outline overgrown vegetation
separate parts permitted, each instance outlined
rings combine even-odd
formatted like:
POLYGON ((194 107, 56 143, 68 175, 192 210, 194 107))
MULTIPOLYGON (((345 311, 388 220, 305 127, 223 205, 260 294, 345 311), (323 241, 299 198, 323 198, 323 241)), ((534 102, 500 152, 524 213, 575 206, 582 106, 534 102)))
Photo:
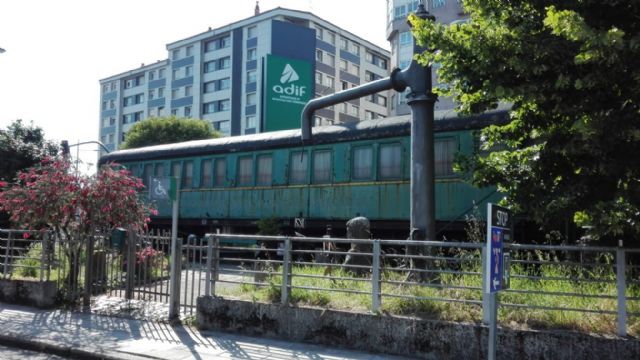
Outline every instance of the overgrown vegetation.
MULTIPOLYGON (((558 254, 526 252, 515 257, 521 259, 528 259, 530 263, 517 263, 512 265, 511 291, 501 292, 500 297, 499 320, 502 326, 541 329, 553 328, 603 333, 616 333, 616 286, 614 268, 611 256, 596 256, 588 261, 592 265, 597 259, 597 265, 589 266, 554 264, 538 264, 537 261, 558 259, 558 254), (612 312, 605 314, 573 311, 569 309, 612 312), (545 310, 538 307, 557 307, 565 310, 545 310), (580 294, 575 297, 568 294, 580 294)), ((457 266, 452 266, 463 274, 438 273, 439 283, 431 285, 420 285, 416 283, 405 283, 406 269, 388 269, 383 272, 382 290, 383 294, 381 311, 387 313, 453 321, 481 322, 482 316, 482 282, 478 250, 477 252, 461 254, 457 266)), ((290 300, 292 304, 369 312, 371 308, 371 286, 370 277, 361 277, 339 268, 334 268, 329 279, 325 267, 294 267, 290 300)), ((267 278, 262 286, 244 284, 238 287, 221 287, 216 290, 218 295, 276 303, 281 301, 281 267, 276 267, 267 278)), ((628 323, 629 335, 640 336, 640 316, 630 316, 628 323)), ((640 298, 640 285, 633 284, 627 286, 627 298, 640 298)), ((629 313, 640 313, 640 301, 629 300, 626 307, 629 313)), ((244 281, 253 281, 252 277, 244 281)))

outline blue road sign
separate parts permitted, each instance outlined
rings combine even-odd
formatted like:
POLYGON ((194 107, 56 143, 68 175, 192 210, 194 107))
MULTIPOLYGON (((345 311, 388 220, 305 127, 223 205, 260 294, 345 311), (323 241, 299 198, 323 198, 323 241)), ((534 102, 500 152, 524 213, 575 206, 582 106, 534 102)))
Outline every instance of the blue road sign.
MULTIPOLYGON (((499 291, 508 287, 509 283, 508 279, 505 275, 505 262, 504 241, 511 241, 511 218, 509 209, 489 203, 487 215, 487 253, 485 275, 486 276, 485 287, 485 292, 490 293, 499 291)), ((506 274, 508 274, 508 269, 506 269, 506 274)))

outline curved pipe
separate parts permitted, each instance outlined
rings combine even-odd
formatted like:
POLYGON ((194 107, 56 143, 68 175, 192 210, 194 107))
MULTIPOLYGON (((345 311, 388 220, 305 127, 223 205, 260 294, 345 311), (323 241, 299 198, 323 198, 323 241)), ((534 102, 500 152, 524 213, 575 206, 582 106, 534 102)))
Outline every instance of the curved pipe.
POLYGON ((308 102, 303 109, 301 118, 302 140, 307 141, 312 140, 312 121, 315 111, 326 107, 362 97, 382 91, 392 89, 401 92, 405 90, 407 86, 407 78, 411 67, 401 71, 399 68, 394 69, 389 77, 377 80, 329 95, 313 99, 308 102))

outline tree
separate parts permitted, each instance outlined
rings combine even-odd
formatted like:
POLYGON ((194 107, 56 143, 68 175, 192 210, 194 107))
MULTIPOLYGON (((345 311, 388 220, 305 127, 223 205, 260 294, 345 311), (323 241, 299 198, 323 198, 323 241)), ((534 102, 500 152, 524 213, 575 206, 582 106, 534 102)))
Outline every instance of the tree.
POLYGON ((468 23, 448 26, 410 17, 417 41, 432 50, 418 56, 422 63, 439 63, 439 78, 448 85, 437 90, 439 94, 453 96, 461 113, 476 113, 496 107, 499 102, 512 104, 508 125, 490 127, 483 132, 482 147, 495 150, 489 156, 477 156, 462 164, 462 170, 472 170, 472 181, 479 186, 495 185, 506 194, 506 203, 527 214, 548 227, 554 226, 559 219, 573 219, 577 224, 594 226, 595 234, 606 237, 640 234, 640 146, 640 64, 637 60, 640 54, 640 2, 601 0, 538 0, 506 1, 466 0, 465 11, 471 16, 468 23))
POLYGON ((128 170, 118 170, 111 164, 103 166, 96 175, 89 177, 72 170, 70 162, 66 159, 55 160, 47 158, 40 164, 20 173, 14 184, 0 183, 0 210, 10 213, 10 221, 25 229, 34 230, 52 229, 60 240, 69 265, 67 284, 73 289, 78 279, 80 254, 86 240, 98 233, 107 234, 115 227, 127 227, 135 231, 141 231, 149 221, 149 214, 156 212, 141 200, 137 190, 143 187, 141 180, 132 176, 128 170))
POLYGON ((212 130, 211 124, 203 120, 172 117, 152 118, 136 123, 127 134, 126 139, 121 148, 125 149, 142 147, 146 146, 164 144, 194 140, 216 138, 222 136, 219 132, 212 130))
POLYGON ((38 163, 46 157, 55 155, 58 151, 58 147, 52 143, 44 139, 44 133, 42 129, 34 125, 32 122, 28 125, 23 124, 22 120, 14 120, 5 130, 0 130, 0 181, 12 181, 19 171, 32 166, 38 163))

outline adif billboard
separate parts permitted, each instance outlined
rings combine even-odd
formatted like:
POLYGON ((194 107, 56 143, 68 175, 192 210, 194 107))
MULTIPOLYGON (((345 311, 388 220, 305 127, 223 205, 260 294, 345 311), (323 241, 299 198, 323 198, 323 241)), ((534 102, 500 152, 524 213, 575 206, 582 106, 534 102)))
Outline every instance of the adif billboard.
POLYGON ((299 128, 301 112, 306 103, 311 99, 313 90, 313 71, 312 64, 305 61, 290 59, 273 55, 267 55, 266 60, 265 98, 264 117, 264 131, 272 131, 299 128))

